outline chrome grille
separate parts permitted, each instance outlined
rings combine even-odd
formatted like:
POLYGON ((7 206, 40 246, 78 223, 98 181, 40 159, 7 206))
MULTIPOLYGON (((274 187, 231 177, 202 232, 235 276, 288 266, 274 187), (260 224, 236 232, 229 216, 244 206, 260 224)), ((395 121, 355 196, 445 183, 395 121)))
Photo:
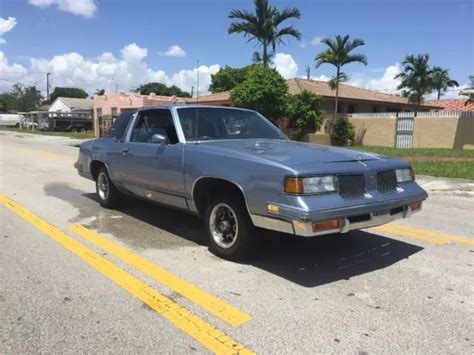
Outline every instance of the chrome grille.
POLYGON ((397 186, 397 181, 395 171, 391 170, 389 171, 381 172, 377 174, 377 187, 378 191, 384 193, 384 192, 388 192, 396 190, 397 186))
POLYGON ((363 175, 338 175, 339 194, 344 197, 351 197, 360 196, 364 194, 365 190, 365 179, 363 175))

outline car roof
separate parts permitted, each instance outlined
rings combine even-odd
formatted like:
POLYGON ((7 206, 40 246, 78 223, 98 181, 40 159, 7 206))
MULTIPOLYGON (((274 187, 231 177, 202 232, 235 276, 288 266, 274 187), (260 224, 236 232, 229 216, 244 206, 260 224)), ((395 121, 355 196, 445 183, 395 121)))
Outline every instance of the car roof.
POLYGON ((209 105, 189 104, 162 104, 164 105, 159 105, 145 106, 137 109, 137 111, 149 110, 156 109, 165 109, 192 108, 201 108, 222 109, 228 109, 254 112, 255 111, 243 108, 224 106, 209 105))

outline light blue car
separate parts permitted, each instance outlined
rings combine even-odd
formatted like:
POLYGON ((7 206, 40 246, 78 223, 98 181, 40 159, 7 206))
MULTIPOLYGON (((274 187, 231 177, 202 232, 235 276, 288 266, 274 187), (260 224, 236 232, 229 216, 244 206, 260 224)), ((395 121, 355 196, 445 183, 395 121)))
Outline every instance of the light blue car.
POLYGON ((187 105, 175 106, 146 107, 133 112, 123 113, 115 121, 105 137, 82 143, 75 167, 80 175, 95 181, 100 204, 107 208, 115 208, 125 194, 192 212, 204 218, 211 251, 224 258, 236 260, 249 254, 256 237, 255 227, 263 228, 305 237, 310 237, 333 233, 345 233, 351 230, 381 225, 399 218, 406 218, 421 209, 422 202, 428 195, 414 180, 414 174, 408 162, 384 156, 347 149, 301 143, 290 140, 269 121, 255 111, 224 107, 187 105))

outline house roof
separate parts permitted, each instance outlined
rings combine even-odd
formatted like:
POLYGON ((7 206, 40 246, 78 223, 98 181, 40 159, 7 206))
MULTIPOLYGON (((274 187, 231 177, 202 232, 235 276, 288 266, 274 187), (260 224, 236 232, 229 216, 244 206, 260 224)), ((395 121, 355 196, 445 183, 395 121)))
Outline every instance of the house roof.
MULTIPOLYGON (((406 97, 379 92, 345 84, 339 84, 339 98, 377 102, 397 104, 412 105, 406 97)), ((305 90, 312 92, 320 96, 327 97, 335 97, 335 90, 332 89, 327 81, 311 80, 298 78, 295 78, 287 80, 290 94, 297 94, 305 90)), ((424 107, 431 106, 425 104, 424 107)))
MULTIPOLYGON (((409 102, 407 98, 401 96, 374 91, 340 83, 339 90, 339 97, 347 99, 394 104, 400 104, 414 106, 416 106, 409 102)), ((312 80, 297 78, 287 79, 288 88, 290 94, 298 94, 305 90, 312 92, 320 96, 327 97, 335 97, 335 90, 332 90, 327 81, 312 80)), ((200 97, 198 101, 207 103, 220 102, 225 102, 230 100, 230 91, 218 93, 200 97)), ((440 108, 435 104, 424 103, 423 108, 440 108)), ((195 98, 191 99, 188 99, 187 102, 196 102, 195 98)))
POLYGON ((474 101, 467 99, 443 99, 439 100, 431 100, 426 102, 429 104, 440 106, 440 111, 449 112, 470 112, 474 111, 474 101))
POLYGON ((93 108, 93 100, 90 98, 75 98, 63 97, 59 97, 55 100, 60 100, 65 104, 71 108, 71 110, 78 109, 84 109, 84 110, 93 108))
POLYGON ((230 101, 230 91, 224 91, 226 92, 222 92, 199 97, 199 98, 186 99, 186 102, 190 103, 203 102, 225 102, 230 101))

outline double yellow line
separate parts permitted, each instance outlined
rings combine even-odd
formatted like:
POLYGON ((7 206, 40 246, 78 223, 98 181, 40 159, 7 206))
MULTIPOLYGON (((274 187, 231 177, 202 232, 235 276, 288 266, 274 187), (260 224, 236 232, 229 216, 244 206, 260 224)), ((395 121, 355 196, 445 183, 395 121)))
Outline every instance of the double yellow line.
POLYGON ((404 237, 412 239, 416 239, 440 245, 449 243, 450 242, 456 242, 464 244, 474 244, 474 239, 471 239, 450 234, 422 229, 408 226, 390 223, 390 224, 385 225, 373 228, 371 229, 381 232, 398 235, 404 237))
MULTIPOLYGON (((0 194, 0 202, 28 222, 70 251, 114 282, 145 303, 162 316, 210 350, 216 353, 231 354, 251 354, 252 352, 222 332, 154 289, 131 274, 76 240, 64 232, 53 226, 12 200, 0 194)), ((126 249, 79 225, 74 225, 69 228, 92 243, 111 253, 123 261, 157 280, 198 304, 213 314, 221 318, 232 325, 239 325, 251 319, 251 317, 230 305, 163 269, 126 249)))

